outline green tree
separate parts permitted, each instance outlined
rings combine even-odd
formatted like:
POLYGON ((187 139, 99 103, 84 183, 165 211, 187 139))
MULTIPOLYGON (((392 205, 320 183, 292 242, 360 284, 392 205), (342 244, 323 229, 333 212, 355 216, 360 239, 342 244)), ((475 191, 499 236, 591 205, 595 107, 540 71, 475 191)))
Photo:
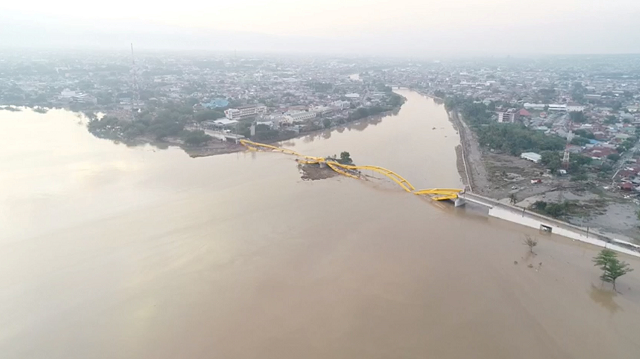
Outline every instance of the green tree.
POLYGON ((583 172, 584 170, 584 166, 588 165, 592 162, 593 158, 580 154, 572 154, 570 158, 570 160, 569 171, 573 173, 579 172, 583 172))
POLYGON ((545 135, 544 133, 530 129, 520 124, 502 123, 494 123, 484 126, 481 123, 471 124, 475 126, 480 144, 489 148, 503 151, 512 155, 519 155, 523 152, 528 151, 545 151, 560 150, 564 148, 566 144, 566 140, 558 136, 552 135, 545 135))
POLYGON ((613 111, 619 111, 622 107, 622 103, 619 101, 617 101, 613 103, 611 107, 613 111))
POLYGON ((543 201, 537 201, 532 204, 532 209, 540 213, 548 215, 557 218, 561 217, 568 214, 570 210, 573 205, 571 202, 567 201, 560 203, 550 203, 543 201))
POLYGON ((323 120, 323 124, 324 128, 329 128, 331 126, 332 122, 330 119, 326 118, 324 119, 323 120))
POLYGON ((547 203, 548 202, 542 201, 535 201, 532 206, 533 206, 534 209, 539 211, 543 211, 546 209, 547 203))
POLYGON ((576 136, 578 136, 589 139, 594 139, 595 137, 593 133, 584 129, 579 129, 574 132, 576 136))
POLYGON ((607 174, 608 174, 613 171, 613 167, 612 165, 607 163, 603 163, 601 167, 600 168, 600 173, 607 174))
POLYGON ((573 175, 571 179, 573 181, 584 181, 588 180, 588 177, 586 173, 578 173, 580 174, 573 175))
POLYGON ((575 111, 569 113, 571 121, 579 123, 583 123, 587 122, 587 119, 584 113, 581 111, 579 112, 575 111))
POLYGON ((205 143, 212 139, 212 137, 204 133, 205 132, 201 130, 197 130, 195 131, 183 131, 182 137, 185 142, 186 143, 190 145, 200 145, 205 143))
POLYGON ((584 138, 579 136, 575 136, 571 141, 571 145, 572 144, 580 146, 583 146, 589 143, 590 142, 589 139, 584 138))
POLYGON ((579 103, 584 103, 584 96, 586 92, 586 88, 579 82, 576 82, 572 84, 571 96, 573 100, 579 103))
POLYGON ((612 250, 605 248, 598 255, 593 258, 594 265, 600 267, 603 272, 600 277, 602 281, 612 283, 614 291, 616 289, 616 279, 634 270, 629 267, 628 263, 621 261, 617 258, 617 253, 612 250))
POLYGON ((620 155, 616 153, 612 153, 607 156, 608 159, 614 162, 617 162, 620 158, 621 157, 620 155))
POLYGON ((339 163, 344 164, 352 164, 353 162, 350 156, 350 153, 346 151, 344 151, 340 153, 340 160, 338 160, 339 163))
POLYGON ((546 151, 541 153, 541 163, 547 167, 554 174, 558 169, 560 169, 562 165, 562 161, 561 156, 559 152, 550 151, 546 151))
POLYGON ((224 112, 215 110, 206 110, 198 112, 194 115, 194 119, 199 122, 201 122, 207 120, 215 120, 225 117, 224 112))
POLYGON ((509 196, 510 204, 515 205, 517 202, 517 197, 515 193, 511 193, 509 196))

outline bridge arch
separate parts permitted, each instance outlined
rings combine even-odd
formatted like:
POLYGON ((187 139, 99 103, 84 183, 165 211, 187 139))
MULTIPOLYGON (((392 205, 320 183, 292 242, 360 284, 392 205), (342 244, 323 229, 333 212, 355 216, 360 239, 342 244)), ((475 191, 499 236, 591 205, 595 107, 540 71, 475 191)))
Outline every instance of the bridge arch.
POLYGON ((454 200, 458 198, 458 194, 462 192, 462 189, 440 188, 417 190, 410 182, 400 175, 388 169, 381 167, 368 165, 362 166, 358 166, 341 164, 337 162, 320 157, 306 156, 292 150, 271 145, 259 143, 244 139, 239 141, 244 146, 252 150, 257 150, 262 149, 275 151, 300 157, 299 163, 310 164, 324 163, 335 172, 348 177, 356 179, 361 178, 357 175, 347 170, 370 170, 382 174, 393 181, 406 191, 418 195, 428 195, 433 199, 438 201, 447 200, 454 200))

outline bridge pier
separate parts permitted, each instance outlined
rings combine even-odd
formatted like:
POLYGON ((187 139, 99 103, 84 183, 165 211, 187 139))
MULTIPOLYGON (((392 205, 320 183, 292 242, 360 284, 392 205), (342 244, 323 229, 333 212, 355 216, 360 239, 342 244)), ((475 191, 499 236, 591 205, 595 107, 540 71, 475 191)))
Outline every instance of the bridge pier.
POLYGON ((466 200, 463 198, 457 197, 454 202, 454 207, 460 207, 465 205, 466 204, 466 200))

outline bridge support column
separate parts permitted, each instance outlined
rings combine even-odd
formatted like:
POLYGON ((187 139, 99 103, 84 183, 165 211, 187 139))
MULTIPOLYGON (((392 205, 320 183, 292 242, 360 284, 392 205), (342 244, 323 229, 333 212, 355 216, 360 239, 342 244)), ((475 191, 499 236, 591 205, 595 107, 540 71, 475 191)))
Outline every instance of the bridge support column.
POLYGON ((455 208, 456 207, 460 207, 465 205, 466 204, 466 200, 463 198, 457 198, 454 203, 455 208))

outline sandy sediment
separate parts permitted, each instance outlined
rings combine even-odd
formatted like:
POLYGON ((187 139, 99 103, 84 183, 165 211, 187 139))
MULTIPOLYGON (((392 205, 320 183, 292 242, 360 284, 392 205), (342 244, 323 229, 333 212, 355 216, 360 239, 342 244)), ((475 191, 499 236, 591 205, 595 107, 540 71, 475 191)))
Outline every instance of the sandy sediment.
POLYGON ((462 178, 463 182, 471 191, 483 194, 490 188, 490 184, 486 168, 483 160, 481 151, 475 135, 467 125, 461 119, 459 114, 455 111, 448 112, 449 118, 458 132, 460 137, 460 145, 456 149, 458 168, 459 173, 462 178))
POLYGON ((323 167, 318 164, 300 164, 299 168, 301 175, 302 180, 318 180, 330 178, 339 174, 327 166, 323 166, 323 167))

